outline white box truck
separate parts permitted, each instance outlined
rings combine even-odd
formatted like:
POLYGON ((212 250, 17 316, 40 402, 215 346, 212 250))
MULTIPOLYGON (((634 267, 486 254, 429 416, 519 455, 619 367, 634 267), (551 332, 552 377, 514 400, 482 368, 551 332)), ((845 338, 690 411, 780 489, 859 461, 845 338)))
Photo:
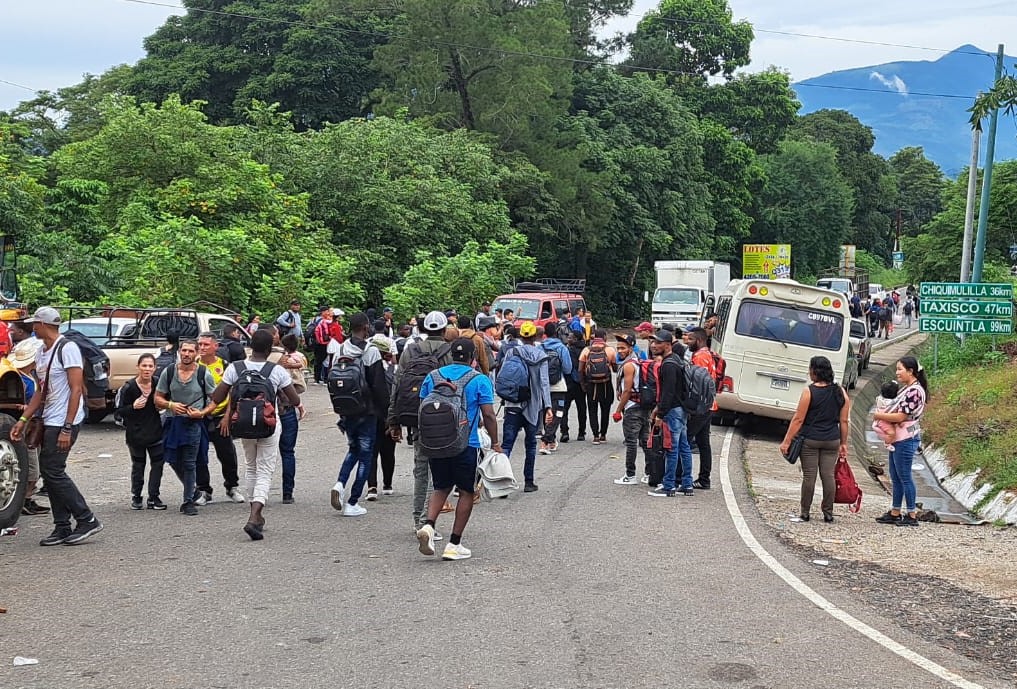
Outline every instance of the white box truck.
POLYGON ((654 264, 657 280, 651 303, 651 322, 657 329, 665 324, 672 324, 678 327, 684 327, 690 324, 699 325, 708 296, 715 296, 730 284, 730 264, 703 260, 675 260, 671 261, 658 261, 654 264))

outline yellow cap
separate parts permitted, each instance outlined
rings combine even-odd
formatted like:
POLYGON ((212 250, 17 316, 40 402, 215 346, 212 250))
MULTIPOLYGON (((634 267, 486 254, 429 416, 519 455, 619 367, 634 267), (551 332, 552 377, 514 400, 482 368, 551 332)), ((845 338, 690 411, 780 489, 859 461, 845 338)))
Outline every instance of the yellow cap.
POLYGON ((519 329, 520 337, 527 338, 533 337, 536 335, 537 331, 536 325, 531 321, 526 321, 521 325, 519 329))

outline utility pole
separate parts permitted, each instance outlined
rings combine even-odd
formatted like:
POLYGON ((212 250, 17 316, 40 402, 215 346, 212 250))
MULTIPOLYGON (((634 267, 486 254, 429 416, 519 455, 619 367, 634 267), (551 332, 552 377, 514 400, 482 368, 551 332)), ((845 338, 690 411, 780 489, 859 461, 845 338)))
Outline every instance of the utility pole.
POLYGON ((960 282, 969 282, 971 275, 971 262, 974 221, 974 214, 976 195, 980 131, 977 127, 972 129, 972 143, 971 162, 969 168, 969 173, 962 253, 962 261, 960 275, 960 282))
MULTIPOLYGON (((976 239, 974 252, 972 278, 972 282, 980 282, 982 278, 990 197, 991 182, 993 170, 995 142, 998 119, 998 108, 991 112, 986 148, 986 157, 976 239)), ((994 86, 1001 79, 1004 59, 1004 45, 999 43, 995 71, 994 86)))

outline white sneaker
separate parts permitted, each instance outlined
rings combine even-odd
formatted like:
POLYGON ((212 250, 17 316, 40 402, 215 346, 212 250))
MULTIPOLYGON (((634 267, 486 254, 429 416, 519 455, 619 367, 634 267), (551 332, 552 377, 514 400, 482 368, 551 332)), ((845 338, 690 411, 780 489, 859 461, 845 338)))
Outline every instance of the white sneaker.
POLYGON ((343 510, 343 516, 352 517, 362 516, 368 513, 366 509, 358 504, 346 504, 343 510))
POLYGON ((639 480, 634 476, 627 476, 627 475, 620 478, 614 480, 614 484, 619 485, 639 485, 639 480))
POLYGON ((345 487, 341 481, 337 481, 331 490, 331 504, 334 509, 338 511, 344 511, 345 504, 345 487))
POLYGON ((462 545, 460 544, 456 544, 448 543, 445 548, 442 555, 442 560, 461 560, 471 558, 471 551, 462 545))
POLYGON ((640 483, 644 484, 648 484, 649 480, 649 475, 644 473, 640 479, 640 483))
POLYGON ((419 543, 419 552, 426 556, 431 556, 435 555, 434 540, 435 530, 430 524, 426 524, 416 532, 416 536, 419 543))
POLYGON ((227 491, 227 497, 235 503, 243 503, 247 501, 245 497, 237 486, 227 491))
POLYGON ((394 495, 394 490, 390 488, 387 488, 382 490, 382 494, 386 496, 390 496, 394 495))
POLYGON ((544 455, 549 455, 551 451, 550 450, 547 445, 542 444, 539 449, 539 454, 544 455))
POLYGON ((559 448, 559 444, 558 442, 554 442, 549 445, 548 449, 552 452, 557 452, 559 448))
POLYGON ((203 491, 197 491, 196 496, 193 501, 197 506, 203 506, 211 502, 211 496, 207 493, 203 491))

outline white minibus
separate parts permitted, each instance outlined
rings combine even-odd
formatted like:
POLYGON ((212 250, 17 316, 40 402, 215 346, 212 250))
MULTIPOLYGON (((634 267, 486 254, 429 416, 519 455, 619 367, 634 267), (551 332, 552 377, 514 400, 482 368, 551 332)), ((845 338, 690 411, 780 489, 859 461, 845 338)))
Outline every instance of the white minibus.
POLYGON ((717 394, 718 420, 723 423, 740 414, 787 420, 792 417, 802 391, 809 383, 808 370, 810 358, 821 354, 830 360, 838 383, 842 383, 848 366, 851 353, 849 304, 843 296, 825 289, 800 284, 792 280, 736 280, 718 297, 715 309, 718 319, 712 338, 712 348, 726 360, 726 370, 721 392, 717 394))

